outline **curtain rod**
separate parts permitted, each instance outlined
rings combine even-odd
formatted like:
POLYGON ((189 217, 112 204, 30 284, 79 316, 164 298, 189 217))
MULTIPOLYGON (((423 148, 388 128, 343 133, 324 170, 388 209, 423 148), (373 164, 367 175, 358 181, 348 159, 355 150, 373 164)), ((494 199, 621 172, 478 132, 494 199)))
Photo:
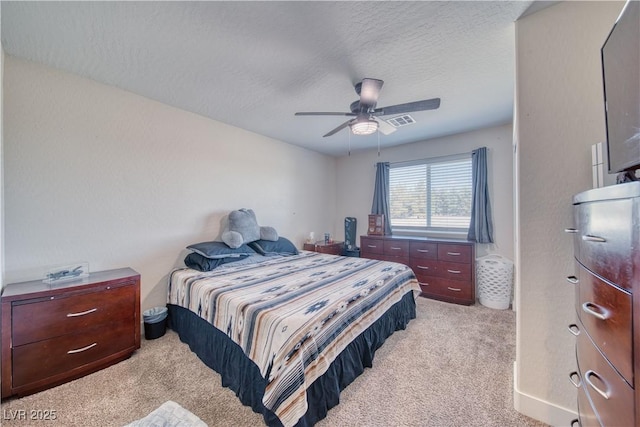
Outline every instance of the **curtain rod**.
MULTIPOLYGON (((447 159, 466 158, 472 156, 472 151, 468 152, 461 153, 435 157, 418 159, 393 162, 388 162, 389 164, 394 166, 406 164, 406 165, 422 163, 427 163, 427 162, 431 163, 436 162, 440 160, 447 159)), ((373 163, 374 168, 377 167, 377 163, 373 163)), ((379 163, 383 162, 378 162, 379 163)))

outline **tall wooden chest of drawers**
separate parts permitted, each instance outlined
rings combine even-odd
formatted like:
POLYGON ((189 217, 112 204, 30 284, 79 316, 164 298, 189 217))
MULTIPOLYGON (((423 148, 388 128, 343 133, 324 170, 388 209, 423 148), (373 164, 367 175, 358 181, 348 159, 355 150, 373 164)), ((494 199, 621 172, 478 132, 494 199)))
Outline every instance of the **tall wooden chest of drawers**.
POLYGON ((2 399, 13 395, 26 395, 75 379, 123 360, 140 347, 140 275, 129 268, 92 273, 85 279, 55 284, 48 284, 38 281, 10 284, 5 287, 1 299, 2 310, 1 341, 2 399))
POLYGON ((360 240, 361 252, 361 257, 402 263, 411 267, 419 281, 423 296, 448 302, 469 305, 475 304, 475 247, 474 242, 385 236, 361 236, 360 240))
POLYGON ((640 417, 636 412, 640 405, 640 394, 637 380, 640 368, 640 181, 586 191, 574 196, 574 227, 566 230, 574 236, 575 275, 567 278, 575 287, 575 306, 577 323, 570 326, 570 330, 576 337, 576 354, 578 370, 569 376, 578 390, 579 425, 583 427, 592 426, 640 426, 640 417))

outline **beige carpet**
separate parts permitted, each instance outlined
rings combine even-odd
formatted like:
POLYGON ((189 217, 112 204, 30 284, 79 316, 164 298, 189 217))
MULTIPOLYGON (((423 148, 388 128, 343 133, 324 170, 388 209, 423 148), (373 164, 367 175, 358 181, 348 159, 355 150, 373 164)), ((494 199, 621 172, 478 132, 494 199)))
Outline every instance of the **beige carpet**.
MULTIPOLYGON (((367 370, 342 392, 340 405, 329 411, 328 417, 316 425, 320 427, 355 426, 426 426, 449 427, 524 426, 541 427, 545 425, 518 413, 513 408, 512 372, 515 355, 515 314, 509 310, 494 310, 479 305, 467 307, 418 298, 418 318, 411 321, 407 329, 391 336, 376 354, 373 368, 367 370)), ((2 403, 2 425, 111 426, 122 426, 145 416, 168 400, 173 400, 199 417, 210 426, 264 426, 263 418, 241 404, 232 391, 222 387, 219 375, 206 367, 171 330, 163 338, 142 342, 142 348, 126 361, 83 378, 37 394, 18 399, 10 399, 2 403), (56 421, 29 421, 30 411, 55 411, 56 421), (9 420, 19 410, 26 410, 27 420, 9 420)))

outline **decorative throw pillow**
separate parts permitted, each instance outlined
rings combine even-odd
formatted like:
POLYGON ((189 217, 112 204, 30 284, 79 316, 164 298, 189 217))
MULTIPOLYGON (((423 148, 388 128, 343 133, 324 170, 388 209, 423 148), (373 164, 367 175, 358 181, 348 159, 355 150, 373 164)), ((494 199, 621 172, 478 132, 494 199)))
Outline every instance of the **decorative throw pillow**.
POLYGON ((210 271, 216 268, 221 265, 241 260, 246 258, 250 255, 244 255, 231 257, 221 258, 208 258, 196 252, 192 252, 185 257, 184 262, 187 267, 203 272, 210 271))
POLYGON ((245 255, 251 255, 257 253, 247 245, 242 244, 235 248, 232 248, 223 242, 217 241, 211 241, 209 242, 203 242, 187 246, 188 249, 207 258, 214 259, 232 257, 239 257, 245 255))
POLYGON ((289 240, 283 237, 279 237, 276 241, 266 240, 258 240, 247 244, 258 253, 266 256, 275 254, 286 255, 294 255, 299 253, 298 250, 293 243, 289 240))

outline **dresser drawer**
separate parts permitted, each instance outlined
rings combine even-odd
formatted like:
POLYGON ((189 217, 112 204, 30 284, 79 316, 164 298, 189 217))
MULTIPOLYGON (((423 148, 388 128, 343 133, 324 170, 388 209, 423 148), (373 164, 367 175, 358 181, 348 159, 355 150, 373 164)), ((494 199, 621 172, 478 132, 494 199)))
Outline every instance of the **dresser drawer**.
POLYGON ((133 326, 130 319, 115 319, 107 326, 91 329, 75 334, 70 334, 16 347, 12 349, 13 367, 12 387, 16 388, 59 375, 68 374, 74 369, 78 368, 122 351, 137 348, 133 326))
POLYGON ((470 245, 442 244, 438 244, 438 260, 450 262, 463 263, 471 264, 471 255, 472 249, 470 245))
POLYGON ((411 268, 417 276, 420 275, 437 276, 437 270, 438 262, 434 260, 426 259, 419 259, 411 258, 410 265, 411 268))
POLYGON ((634 223, 633 218, 633 202, 630 198, 603 202, 593 202, 576 205, 575 211, 577 230, 574 236, 577 249, 576 256, 580 262, 592 271, 604 278, 626 289, 631 289, 634 275, 633 262, 634 253, 639 249, 632 244, 634 223))
POLYGON ((385 240, 383 246, 385 255, 397 256, 402 257, 408 257, 409 253, 409 241, 403 241, 385 240))
POLYGON ((437 271, 439 276, 448 279, 464 281, 470 281, 472 276, 470 264, 465 264, 450 262, 439 262, 437 271))
POLYGON ((380 239, 374 239, 363 237, 361 237, 361 250, 363 254, 369 253, 380 254, 384 254, 384 241, 380 239))
POLYGON ((578 405, 580 427, 601 427, 601 424, 595 411, 586 393, 586 385, 583 381, 582 383, 578 388, 578 397, 577 401, 578 405))
POLYGON ((450 280, 440 277, 419 276, 418 279, 422 292, 430 296, 438 296, 446 299, 461 300, 467 301, 472 299, 472 290, 469 282, 450 280))
POLYGON ((132 286, 123 286, 100 291, 96 291, 80 295, 55 297, 51 299, 46 299, 31 303, 27 300, 23 303, 12 306, 12 336, 13 346, 19 346, 24 344, 51 338, 89 327, 100 326, 108 327, 113 320, 122 318, 131 324, 134 320, 136 309, 136 288, 132 286))
POLYGON ((428 259, 437 259, 438 244, 432 243, 413 241, 409 243, 409 252, 411 258, 428 259))
POLYGON ((586 390, 586 394, 591 402, 596 413, 604 426, 634 426, 634 390, 627 383, 614 369, 598 350, 586 333, 580 333, 577 337, 577 360, 582 382, 586 390))
POLYGON ((619 373, 626 379, 629 384, 633 385, 632 336, 632 295, 605 282, 577 263, 579 296, 576 302, 576 308, 577 314, 583 325, 584 329, 600 350, 614 366, 619 373))

